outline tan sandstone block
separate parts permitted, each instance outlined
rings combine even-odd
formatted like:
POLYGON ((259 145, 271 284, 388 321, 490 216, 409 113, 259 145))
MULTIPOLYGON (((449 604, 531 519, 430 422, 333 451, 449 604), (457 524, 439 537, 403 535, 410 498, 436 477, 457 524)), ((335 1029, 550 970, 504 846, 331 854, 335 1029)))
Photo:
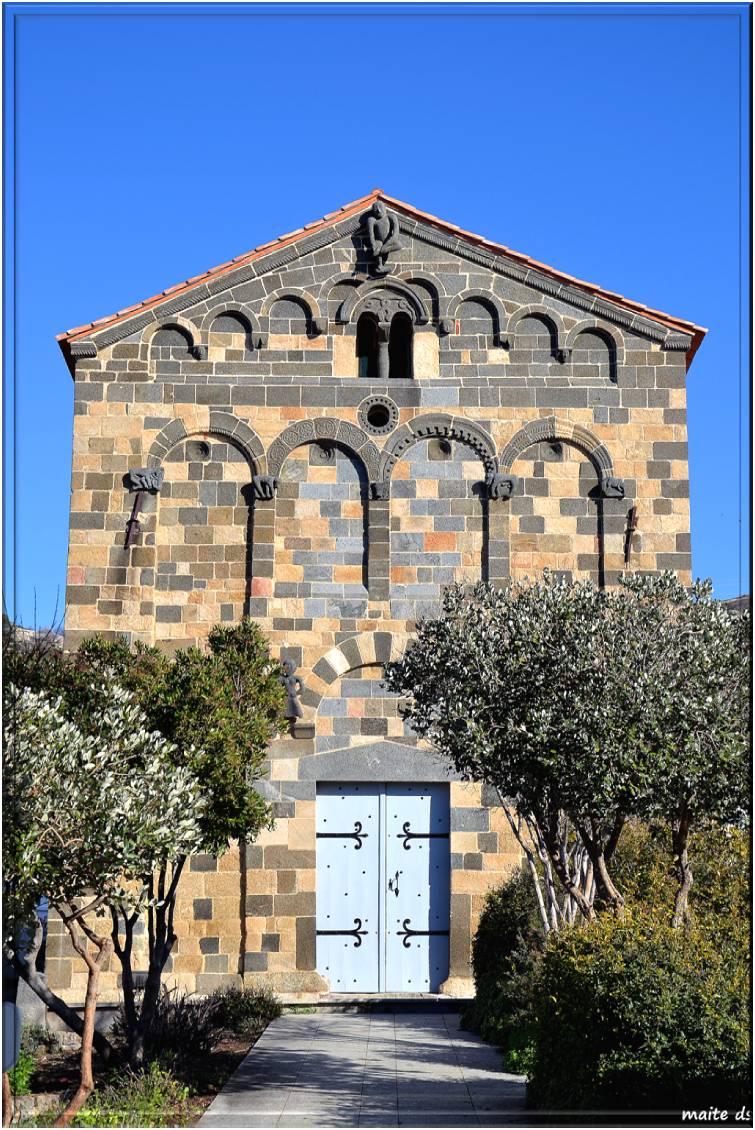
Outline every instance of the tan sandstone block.
POLYGON ((480 783, 472 782, 451 782, 450 787, 450 802, 452 807, 479 807, 481 803, 481 791, 482 787, 480 783))
POLYGON ((358 360, 356 354, 356 340, 354 336, 337 335, 332 338, 333 356, 333 375, 343 377, 358 377, 358 360))
POLYGON ((433 378, 439 376, 439 339, 435 333, 419 333, 414 336, 413 347, 413 361, 414 377, 419 379, 424 378, 433 378))

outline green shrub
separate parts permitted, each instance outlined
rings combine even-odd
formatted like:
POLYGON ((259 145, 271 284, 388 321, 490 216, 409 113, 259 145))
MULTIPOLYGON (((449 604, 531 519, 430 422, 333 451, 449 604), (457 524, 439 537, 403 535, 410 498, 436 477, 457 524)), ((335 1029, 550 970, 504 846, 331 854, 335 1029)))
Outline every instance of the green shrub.
POLYGON ((501 887, 488 894, 473 943, 472 962, 476 994, 474 1000, 464 1013, 463 1024, 502 1049, 505 1065, 512 1071, 528 1073, 531 1055, 533 1015, 533 980, 544 941, 530 875, 518 871, 501 887))
POLYGON ((57 1050, 60 1044, 57 1034, 38 1024, 25 1024, 22 1029, 21 1046, 35 1056, 41 1051, 50 1052, 57 1050))
POLYGON ((225 989, 215 991, 208 999, 212 1017, 222 1028, 241 1034, 251 1034, 260 1031, 272 1020, 280 1016, 282 1011, 282 1005, 270 990, 255 990, 230 987, 225 989))
POLYGON ((15 1066, 8 1073, 12 1094, 17 1095, 24 1095, 29 1093, 30 1087, 30 1081, 35 1069, 35 1057, 31 1052, 22 1046, 15 1066))
MULTIPOLYGON (((720 930, 739 923, 749 925, 750 903, 750 831, 731 827, 708 826, 697 829, 690 838, 689 857, 694 878, 689 901, 692 916, 707 923, 711 929, 720 930)), ((669 829, 650 826, 638 820, 630 820, 624 827, 611 866, 611 876, 629 904, 671 917, 677 885, 669 829)))
POLYGON ((673 931, 667 919, 633 910, 620 920, 604 915, 592 923, 549 937, 536 979, 536 1007, 530 1101, 546 1109, 673 1109, 740 1106, 749 1097, 749 958, 746 947, 725 943, 698 925, 673 931))
MULTIPOLYGON (((197 998, 176 990, 168 990, 163 986, 157 1001, 152 1022, 147 1033, 145 1043, 145 1055, 148 1060, 163 1059, 177 1063, 189 1058, 205 1057, 217 1045, 222 1037, 224 1025, 216 1016, 211 998, 197 998)), ((112 1027, 112 1036, 121 1042, 125 1042, 128 1031, 123 1010, 121 1010, 112 1027)))
POLYGON ((161 1127, 179 1124, 175 1109, 188 1101, 190 1090, 175 1078, 169 1070, 154 1062, 143 1072, 138 1074, 126 1068, 122 1075, 111 1083, 95 1091, 86 1105, 75 1118, 72 1125, 86 1127, 161 1127))

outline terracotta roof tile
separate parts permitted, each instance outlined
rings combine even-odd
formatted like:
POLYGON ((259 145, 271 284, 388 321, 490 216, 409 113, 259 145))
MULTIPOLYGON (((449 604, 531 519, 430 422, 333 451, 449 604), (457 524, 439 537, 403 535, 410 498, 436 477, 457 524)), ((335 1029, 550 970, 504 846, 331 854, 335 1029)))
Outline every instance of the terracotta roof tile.
POLYGON ((95 328, 113 323, 140 310, 146 311, 159 304, 167 296, 192 287, 202 280, 218 277, 244 263, 251 262, 277 246, 294 242, 310 231, 326 226, 361 210, 378 198, 401 213, 455 234, 460 238, 488 249, 495 254, 501 254, 535 271, 609 301, 654 320, 669 328, 691 336, 694 342, 686 357, 688 367, 707 330, 698 325, 657 310, 554 268, 535 259, 443 220, 432 214, 423 212, 404 202, 389 196, 380 189, 374 189, 371 193, 349 203, 317 220, 257 247, 203 273, 170 287, 158 294, 114 314, 68 330, 55 338, 62 343, 67 343, 79 336, 85 336, 95 328))

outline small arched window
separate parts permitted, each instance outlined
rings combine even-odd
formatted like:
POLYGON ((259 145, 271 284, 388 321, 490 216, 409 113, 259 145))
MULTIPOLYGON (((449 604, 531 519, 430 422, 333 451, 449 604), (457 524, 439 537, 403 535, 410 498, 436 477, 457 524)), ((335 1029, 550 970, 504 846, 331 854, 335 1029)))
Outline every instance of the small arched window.
POLYGON ((413 374, 412 361, 412 348, 413 328, 411 318, 405 312, 397 312, 391 322, 389 341, 389 378, 412 378, 413 374))
POLYGON ((356 349, 358 362, 358 377, 370 380, 378 380, 378 327, 376 318, 371 313, 363 313, 357 321, 356 349))

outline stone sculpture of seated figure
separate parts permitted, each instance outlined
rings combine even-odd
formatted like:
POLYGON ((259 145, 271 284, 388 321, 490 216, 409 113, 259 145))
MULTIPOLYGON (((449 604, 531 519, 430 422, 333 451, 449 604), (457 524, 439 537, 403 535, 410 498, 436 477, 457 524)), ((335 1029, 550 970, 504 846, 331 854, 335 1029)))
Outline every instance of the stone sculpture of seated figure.
POLYGON ((376 200, 366 221, 367 240, 370 250, 376 261, 373 268, 376 274, 385 274, 390 270, 385 261, 388 254, 393 251, 400 250, 402 246, 399 236, 399 226, 396 217, 388 214, 385 205, 376 200))

